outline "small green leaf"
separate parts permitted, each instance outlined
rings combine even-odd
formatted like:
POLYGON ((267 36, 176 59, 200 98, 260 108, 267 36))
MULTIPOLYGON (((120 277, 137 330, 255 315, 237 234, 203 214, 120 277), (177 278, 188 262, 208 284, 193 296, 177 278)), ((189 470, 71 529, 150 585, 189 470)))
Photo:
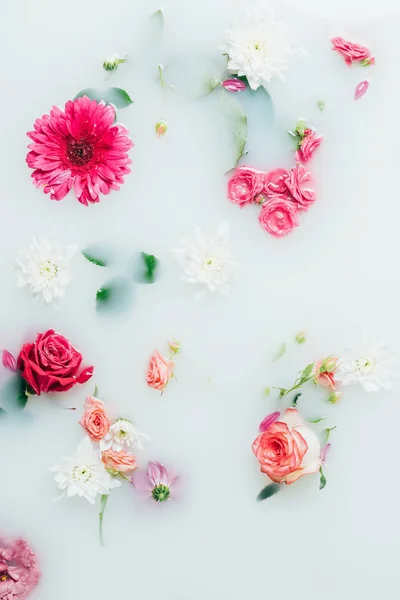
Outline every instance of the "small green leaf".
POLYGON ((301 380, 304 381, 309 378, 312 372, 314 365, 314 363, 310 363, 310 364, 306 366, 301 375, 301 380))
POLYGON ((104 267, 109 266, 113 259, 114 255, 113 249, 105 244, 94 244, 82 250, 82 255, 90 262, 98 266, 104 267))
POLYGON ((281 343, 278 347, 273 357, 273 362, 277 361, 278 360, 285 354, 286 350, 286 343, 281 343))
POLYGON ((322 469, 322 467, 321 466, 319 470, 320 474, 320 484, 319 489, 322 490, 326 485, 327 481, 322 469))
POLYGON ((264 395, 265 397, 269 397, 271 391, 270 387, 266 387, 264 390, 264 395))
POLYGON ((308 419, 308 423, 309 422, 313 424, 317 424, 326 419, 328 417, 318 417, 320 418, 312 419, 308 419))
POLYGON ((155 283, 155 273, 157 269, 158 263, 158 259, 153 255, 148 254, 144 252, 141 252, 141 256, 143 260, 145 268, 144 276, 146 283, 155 283))
POLYGON ((19 373, 17 373, 5 383, 1 391, 2 402, 6 409, 12 411, 19 411, 24 409, 28 400, 27 389, 27 385, 25 381, 19 373))
POLYGON ((257 497, 257 501, 262 501, 271 497, 276 494, 279 490, 280 488, 280 484, 274 483, 270 484, 269 484, 261 490, 257 497))
POLYGON ((150 34, 153 40, 158 40, 161 36, 163 32, 164 26, 164 15, 162 9, 159 9, 150 16, 149 20, 150 30, 150 34))
POLYGON ((330 433, 337 428, 337 426, 333 426, 335 427, 329 428, 324 429, 324 437, 325 435, 324 443, 327 443, 330 437, 330 433))
POLYGON ((300 119, 297 121, 296 128, 296 132, 301 139, 303 138, 305 133, 305 129, 307 128, 307 124, 305 120, 304 119, 300 119))
POLYGON ((132 284, 126 278, 116 277, 103 285, 102 287, 97 290, 96 297, 96 306, 97 310, 123 310, 127 308, 130 303, 132 296, 132 284))
POLYGON ((321 113, 324 111, 325 107, 325 102, 323 100, 319 100, 317 103, 317 105, 321 113))
POLYGON ((98 396, 98 391, 99 393, 98 387, 99 386, 95 385, 94 392, 93 391, 93 396, 97 398, 98 396))
POLYGON ((118 108, 124 108, 130 105, 134 102, 128 93, 124 90, 120 88, 114 87, 103 89, 96 89, 88 88, 81 91, 73 98, 76 99, 85 96, 89 97, 91 100, 95 100, 98 102, 103 101, 107 104, 111 104, 118 108))
POLYGON ((297 392, 292 401, 292 407, 297 407, 297 403, 299 398, 302 394, 301 392, 297 392))

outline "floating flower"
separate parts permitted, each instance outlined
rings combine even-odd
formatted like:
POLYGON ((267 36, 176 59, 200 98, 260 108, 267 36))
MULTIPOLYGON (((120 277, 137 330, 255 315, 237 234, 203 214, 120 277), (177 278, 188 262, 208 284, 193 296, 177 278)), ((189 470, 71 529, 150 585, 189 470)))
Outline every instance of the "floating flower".
POLYGON ((294 203, 284 196, 276 196, 263 204, 258 219, 261 225, 267 232, 276 237, 280 237, 288 234, 298 225, 297 216, 297 209, 294 203))
POLYGON ((156 132, 157 138, 162 138, 165 134, 167 132, 168 126, 167 122, 165 121, 158 121, 155 126, 155 130, 156 132))
POLYGON ((143 441, 150 439, 147 435, 137 430, 137 429, 129 419, 124 418, 120 418, 112 425, 107 433, 100 442, 100 448, 103 452, 110 449, 116 452, 119 452, 126 448, 134 448, 143 449, 143 441))
POLYGON ((297 164, 289 173, 289 177, 285 180, 285 184, 293 200, 301 210, 307 210, 316 198, 315 191, 309 186, 312 182, 312 176, 301 164, 297 164))
POLYGON ((298 344, 303 344, 307 339, 308 335, 306 331, 302 330, 296 335, 295 340, 298 344))
POLYGON ((339 52, 344 58, 347 65, 351 66, 354 61, 364 66, 375 65, 375 60, 370 49, 363 45, 351 42, 340 36, 332 37, 331 39, 333 50, 339 52))
POLYGON ((348 351, 339 361, 339 371, 337 375, 337 379, 342 382, 344 386, 359 384, 368 392, 374 392, 383 389, 387 390, 392 388, 393 365, 394 361, 392 357, 388 355, 381 344, 372 345, 366 340, 362 347, 358 349, 350 347, 348 351))
POLYGON ((172 340, 168 342, 168 346, 172 353, 174 355, 180 352, 181 346, 180 342, 175 339, 172 340))
POLYGON ((17 363, 16 359, 9 351, 5 350, 3 350, 2 355, 2 363, 4 367, 14 372, 17 370, 17 363))
POLYGON ((298 149, 295 154, 296 160, 302 163, 306 163, 310 161, 313 156, 314 152, 318 149, 321 144, 323 140, 323 136, 318 136, 314 130, 310 128, 306 128, 303 135, 299 138, 298 149))
POLYGON ((149 461, 146 474, 139 470, 132 478, 132 483, 139 492, 146 496, 151 498, 157 502, 164 502, 174 497, 175 489, 178 477, 167 471, 167 469, 161 464, 157 462, 153 462, 149 461))
POLYGON ((173 374, 173 371, 175 364, 172 360, 165 360, 163 356, 157 351, 150 357, 146 379, 148 386, 163 392, 173 374))
POLYGON ((85 437, 79 445, 73 456, 65 459, 65 464, 61 466, 57 465, 51 468, 52 471, 57 473, 54 479, 58 485, 59 489, 63 490, 68 497, 76 496, 84 498, 94 505, 97 495, 108 495, 112 489, 120 486, 122 483, 108 473, 103 464, 100 451, 94 448, 89 438, 85 437))
POLYGON ((75 196, 83 205, 100 202, 100 194, 108 194, 111 189, 118 190, 125 176, 130 170, 128 166, 131 162, 127 152, 133 145, 129 138, 127 129, 119 124, 114 124, 115 112, 113 107, 84 96, 66 103, 64 112, 55 106, 48 114, 35 121, 34 130, 26 134, 34 141, 28 146, 30 150, 27 156, 27 165, 33 169, 32 177, 37 188, 42 188, 45 193, 50 193, 51 200, 62 200, 74 185, 75 196))
POLYGON ((80 371, 82 360, 82 354, 75 349, 67 339, 52 329, 38 334, 35 342, 24 344, 17 359, 17 368, 28 385, 30 393, 40 395, 42 393, 63 392, 68 390, 78 383, 82 384, 92 377, 94 367, 87 367, 80 371))
POLYGON ((364 96, 365 94, 368 90, 369 86, 369 82, 367 80, 363 80, 365 81, 360 82, 356 87, 354 95, 354 100, 357 100, 364 96))
POLYGON ((264 187, 264 182, 265 174, 261 171, 255 169, 251 167, 241 167, 236 169, 234 173, 228 182, 227 196, 230 201, 242 208, 248 204, 254 202, 256 196, 261 193, 264 187))
POLYGON ((287 64, 293 53, 290 41, 289 30, 285 24, 275 20, 272 10, 261 8, 255 8, 251 11, 246 11, 238 24, 226 34, 225 43, 220 49, 228 56, 228 69, 230 73, 240 76, 245 76, 250 86, 254 90, 261 86, 266 87, 275 75, 283 79, 283 71, 287 68, 287 64))
POLYGON ((219 291, 225 295, 229 293, 228 282, 236 268, 236 264, 232 261, 228 246, 229 232, 229 228, 227 224, 223 223, 218 226, 217 231, 215 236, 206 237, 198 227, 194 227, 194 239, 190 240, 182 240, 183 248, 172 251, 177 257, 184 272, 182 276, 183 280, 189 283, 199 283, 204 285, 212 292, 219 291))
POLYGON ((17 259, 17 265, 16 269, 17 277, 17 283, 19 287, 29 287, 32 294, 42 296, 43 300, 47 304, 54 300, 62 297, 65 293, 65 289, 71 278, 70 269, 70 262, 77 250, 77 246, 64 246, 55 241, 48 239, 34 239, 29 247, 20 253, 17 259))
POLYGON ((10 542, 0 539, 0 598, 6 600, 21 600, 27 597, 38 584, 40 577, 36 556, 24 540, 20 539, 10 542))
POLYGON ((114 54, 114 55, 107 59, 103 62, 103 69, 108 72, 111 72, 116 71, 119 65, 124 63, 127 62, 128 56, 126 55, 123 57, 119 56, 118 54, 114 54))
POLYGON ((281 196, 287 195, 288 191, 285 182, 289 178, 289 174, 287 170, 282 168, 277 168, 266 173, 264 181, 264 191, 268 197, 281 196))
POLYGON ((93 396, 88 396, 85 401, 84 408, 84 413, 79 423, 87 432, 92 441, 100 441, 109 431, 111 423, 107 415, 104 402, 93 396))
POLYGON ((281 419, 271 422, 256 439, 253 444, 253 451, 259 461, 261 471, 267 475, 273 482, 291 484, 305 475, 318 472, 322 463, 320 442, 314 431, 310 429, 295 408, 287 408, 281 419))
POLYGON ((224 80, 221 84, 227 91, 232 92, 238 92, 242 91, 246 89, 246 84, 242 80, 235 78, 231 78, 233 79, 228 79, 224 80))
POLYGON ((102 452, 102 461, 105 467, 109 473, 113 475, 124 474, 132 471, 137 468, 136 458, 131 454, 123 450, 116 452, 111 449, 102 452))
POLYGON ((338 368, 338 364, 339 360, 337 356, 330 356, 322 360, 315 362, 313 369, 313 374, 315 383, 322 386, 329 387, 334 391, 337 383, 335 379, 335 375, 338 368))

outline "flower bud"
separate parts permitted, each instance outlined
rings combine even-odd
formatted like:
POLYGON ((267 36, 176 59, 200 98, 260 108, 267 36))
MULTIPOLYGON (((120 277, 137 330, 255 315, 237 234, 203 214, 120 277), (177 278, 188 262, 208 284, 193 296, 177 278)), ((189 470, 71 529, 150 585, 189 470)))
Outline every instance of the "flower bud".
POLYGON ((308 335, 306 331, 304 330, 302 331, 301 331, 296 335, 295 340, 298 344, 303 344, 307 339, 308 335))
POLYGON ((335 391, 329 396, 328 401, 332 403, 334 403, 332 404, 339 402, 343 394, 343 392, 339 391, 335 391))
POLYGON ((246 88, 246 84, 242 81, 241 80, 236 78, 231 78, 233 79, 228 79, 224 81, 223 81, 221 85, 228 91, 233 92, 238 92, 242 91, 246 88))
POLYGON ((168 342, 168 344, 169 348, 173 354, 177 354, 180 350, 181 346, 180 342, 174 339, 168 342))
POLYGON ((116 71, 120 63, 121 64, 127 62, 127 55, 124 56, 126 57, 120 57, 120 56, 116 54, 108 59, 106 59, 103 63, 103 69, 108 72, 111 72, 116 71))
POLYGON ((162 138, 165 134, 167 132, 167 128, 168 128, 167 122, 162 120, 163 121, 158 121, 155 126, 155 128, 156 134, 158 138, 162 138))

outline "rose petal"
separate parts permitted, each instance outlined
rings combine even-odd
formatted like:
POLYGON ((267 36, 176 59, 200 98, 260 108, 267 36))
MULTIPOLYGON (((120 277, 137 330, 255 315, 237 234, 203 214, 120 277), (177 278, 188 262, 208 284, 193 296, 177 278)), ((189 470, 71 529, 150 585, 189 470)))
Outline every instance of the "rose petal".
POLYGON ((369 80, 365 80, 361 82, 356 86, 354 96, 354 100, 357 100, 364 96, 367 91, 369 87, 369 80))
POLYGON ((280 411, 276 411, 264 418, 259 427, 259 431, 261 432, 265 432, 270 426, 273 423, 278 419, 280 415, 280 411))

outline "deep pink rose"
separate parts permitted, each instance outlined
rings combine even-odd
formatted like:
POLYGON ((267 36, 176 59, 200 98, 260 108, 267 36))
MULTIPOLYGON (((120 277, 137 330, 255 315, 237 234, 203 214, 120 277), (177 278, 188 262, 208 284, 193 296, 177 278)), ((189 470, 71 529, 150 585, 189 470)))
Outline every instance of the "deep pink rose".
POLYGON ((287 195, 287 188, 284 182, 288 179, 289 175, 288 171, 282 168, 277 168, 270 171, 265 175, 264 184, 264 190, 267 196, 272 197, 278 195, 287 195))
POLYGON ((82 360, 82 356, 65 337, 51 329, 43 333, 39 333, 34 343, 24 344, 17 360, 17 368, 29 386, 36 394, 67 391, 78 383, 83 384, 92 376, 94 367, 85 368, 79 373, 82 360))
POLYGON ((265 173, 257 170, 251 167, 239 167, 234 173, 228 182, 227 194, 230 201, 242 208, 248 204, 252 203, 257 195, 263 190, 265 173))
POLYGON ((40 574, 35 555, 27 545, 25 541, 19 539, 11 542, 0 540, 0 599, 7 600, 21 600, 29 596, 31 592, 37 585, 40 578, 40 574))
POLYGON ((353 62, 360 62, 364 66, 375 65, 375 59, 371 53, 370 49, 360 44, 353 43, 339 36, 331 38, 334 51, 338 51, 344 58, 346 63, 351 66, 353 62))
POLYGON ((262 227, 272 235, 278 237, 284 236, 291 232, 294 227, 298 225, 297 218, 297 210, 296 205, 284 196, 276 196, 263 204, 258 219, 262 227))
POLYGON ((311 129, 306 129, 298 150, 295 154, 296 160, 303 163, 307 163, 311 159, 313 154, 322 143, 323 137, 317 135, 315 131, 311 129))
POLYGON ((315 192, 310 186, 312 182, 312 176, 301 164, 297 164, 291 171, 288 178, 285 182, 287 189, 292 197, 293 201, 297 203, 300 209, 307 210, 311 204, 315 201, 316 197, 315 192))

